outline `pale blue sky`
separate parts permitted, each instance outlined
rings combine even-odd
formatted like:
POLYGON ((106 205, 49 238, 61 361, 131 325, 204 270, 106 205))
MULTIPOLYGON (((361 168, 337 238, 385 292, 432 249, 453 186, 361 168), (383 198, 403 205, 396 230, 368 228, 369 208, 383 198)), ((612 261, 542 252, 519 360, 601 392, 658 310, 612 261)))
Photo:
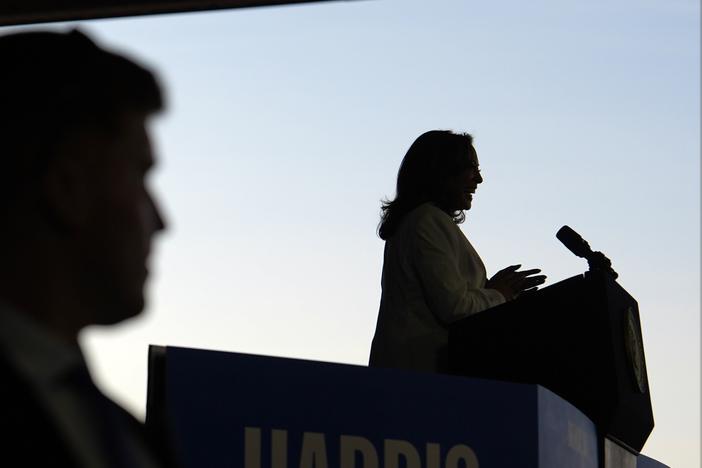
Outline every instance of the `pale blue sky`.
POLYGON ((365 364, 377 314, 383 243, 375 235, 380 198, 393 195, 397 166, 412 140, 426 129, 443 128, 473 132, 485 180, 462 227, 481 254, 490 274, 511 263, 542 267, 551 283, 585 271, 586 262, 573 256, 553 237, 560 226, 568 223, 613 260, 623 286, 639 300, 656 426, 643 452, 676 467, 699 467, 700 409, 700 10, 698 1, 674 0, 485 2, 396 0, 371 0, 87 22, 81 26, 98 39, 142 59, 157 69, 169 93, 169 112, 154 126, 161 163, 153 182, 173 229, 159 241, 147 315, 113 330, 90 330, 84 341, 103 387, 137 413, 144 413, 147 343, 167 344, 365 364))

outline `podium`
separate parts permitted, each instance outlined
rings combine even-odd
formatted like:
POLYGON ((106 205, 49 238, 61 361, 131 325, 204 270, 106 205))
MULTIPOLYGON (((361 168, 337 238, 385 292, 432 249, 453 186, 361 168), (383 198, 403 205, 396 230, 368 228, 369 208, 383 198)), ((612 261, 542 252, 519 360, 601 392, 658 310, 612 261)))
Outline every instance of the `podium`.
MULTIPOLYGON (((453 468, 597 468, 601 442, 594 423, 574 406, 542 386, 436 374, 182 348, 152 346, 150 350, 147 413, 147 428, 165 438, 169 434, 171 445, 178 449, 185 468, 453 468)), ((666 466, 642 455, 635 459, 632 468, 660 468, 666 466)))
POLYGON ((646 369, 637 302, 607 274, 594 271, 570 278, 518 299, 456 322, 451 325, 448 354, 450 372, 461 375, 542 385, 573 404, 592 420, 602 435, 635 455, 641 450, 654 425, 646 369))

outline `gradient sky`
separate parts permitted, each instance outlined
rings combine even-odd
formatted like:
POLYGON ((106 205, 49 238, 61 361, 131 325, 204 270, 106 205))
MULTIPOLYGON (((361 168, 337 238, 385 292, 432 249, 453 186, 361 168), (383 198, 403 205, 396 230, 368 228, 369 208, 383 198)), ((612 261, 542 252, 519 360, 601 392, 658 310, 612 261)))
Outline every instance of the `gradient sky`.
POLYGON ((161 161, 152 183, 170 223, 170 231, 158 241, 146 315, 118 327, 89 330, 82 339, 101 387, 137 414, 144 413, 147 344, 175 345, 360 364, 366 364, 378 308, 383 242, 375 236, 380 198, 393 196, 396 170, 408 146, 422 131, 437 128, 472 132, 484 175, 463 229, 482 256, 490 274, 514 262, 543 269, 552 283, 586 271, 587 264, 567 251, 554 237, 559 227, 567 223, 611 258, 622 284, 639 302, 656 426, 643 452, 677 468, 700 466, 700 12, 697 0, 548 1, 371 0, 84 22, 79 26, 104 43, 135 56, 158 71, 169 94, 169 110, 153 127, 161 161))

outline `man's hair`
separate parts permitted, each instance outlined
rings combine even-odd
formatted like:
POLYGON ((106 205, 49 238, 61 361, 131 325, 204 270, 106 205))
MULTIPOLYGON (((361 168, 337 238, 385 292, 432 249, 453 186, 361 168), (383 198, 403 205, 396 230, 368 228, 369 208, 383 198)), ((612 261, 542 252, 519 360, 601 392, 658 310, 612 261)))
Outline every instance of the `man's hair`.
POLYGON ((29 179, 39 177, 54 153, 56 148, 69 133, 85 128, 109 130, 121 112, 128 110, 150 113, 161 109, 163 105, 161 90, 153 73, 123 56, 102 49, 84 34, 76 30, 68 32, 24 32, 0 36, 0 208, 13 197, 15 189, 29 179))
POLYGON ((445 185, 450 176, 454 176, 470 167, 469 153, 473 140, 472 136, 467 133, 458 134, 445 130, 432 130, 421 135, 413 142, 402 161, 397 178, 396 196, 394 200, 383 200, 381 210, 381 219, 378 229, 378 234, 384 241, 392 237, 405 215, 423 203, 432 202, 450 215, 457 224, 464 221, 465 215, 462 210, 449 210, 445 203, 445 185))

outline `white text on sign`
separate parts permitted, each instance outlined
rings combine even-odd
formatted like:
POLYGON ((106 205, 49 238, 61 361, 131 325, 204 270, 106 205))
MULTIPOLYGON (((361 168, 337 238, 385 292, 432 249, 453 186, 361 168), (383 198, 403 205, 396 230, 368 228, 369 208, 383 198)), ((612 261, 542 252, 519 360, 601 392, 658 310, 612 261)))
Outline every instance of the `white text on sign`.
MULTIPOLYGON (((440 443, 426 443, 423 458, 416 446, 408 441, 396 439, 384 439, 381 456, 376 446, 368 439, 360 436, 342 435, 338 436, 339 460, 329 460, 327 449, 327 437, 324 433, 312 432, 303 432, 298 460, 288 460, 288 430, 274 429, 270 431, 271 463, 270 468, 335 468, 398 468, 402 466, 409 468, 479 468, 477 456, 471 448, 462 444, 453 445, 446 453, 444 460, 442 460, 440 443)), ((259 427, 246 427, 244 437, 244 468, 268 468, 262 466, 261 442, 262 432, 259 427)))

